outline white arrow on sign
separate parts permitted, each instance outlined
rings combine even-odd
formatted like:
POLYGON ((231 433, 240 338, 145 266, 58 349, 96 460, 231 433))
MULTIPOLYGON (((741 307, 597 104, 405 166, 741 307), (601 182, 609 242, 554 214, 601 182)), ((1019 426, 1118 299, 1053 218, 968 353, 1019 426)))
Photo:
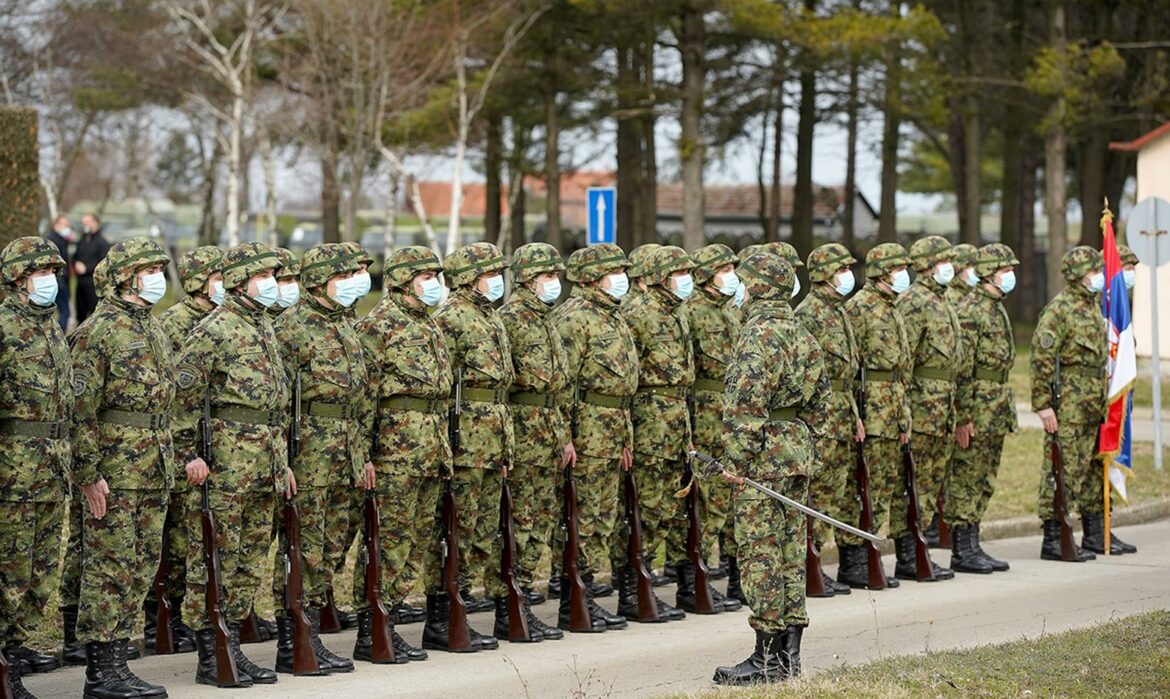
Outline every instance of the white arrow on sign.
POLYGON ((602 195, 597 197, 597 202, 595 207, 597 215, 598 227, 598 241, 604 241, 607 239, 605 230, 606 218, 605 214, 606 210, 605 196, 602 195))

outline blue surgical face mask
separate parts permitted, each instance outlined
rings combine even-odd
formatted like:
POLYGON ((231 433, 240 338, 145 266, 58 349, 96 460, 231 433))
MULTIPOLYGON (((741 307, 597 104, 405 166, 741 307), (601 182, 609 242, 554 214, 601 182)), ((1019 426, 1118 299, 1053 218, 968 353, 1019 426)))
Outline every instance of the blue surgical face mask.
POLYGON ((441 300, 443 296, 444 287, 437 277, 432 277, 421 281, 421 293, 415 295, 428 307, 432 307, 438 304, 441 300))
POLYGON ((487 279, 487 288, 483 295, 489 302, 494 302, 502 298, 504 291, 504 284, 502 275, 497 274, 487 279))
POLYGON ((1016 276, 1013 270, 1010 270, 1001 274, 998 284, 998 287, 1005 295, 1011 292, 1016 286, 1016 276))
POLYGON ((891 288, 894 293, 900 295, 909 289, 910 285, 910 279, 908 271, 903 269, 893 273, 892 278, 891 288))
POLYGON ((539 300, 546 304, 552 305, 560 296, 562 290, 559 278, 554 278, 545 281, 541 285, 541 291, 538 295, 539 300))
POLYGON ((29 301, 33 304, 44 307, 54 306, 58 292, 58 284, 56 274, 49 275, 36 277, 32 277, 32 290, 29 294, 29 301))
POLYGON ((361 288, 360 281, 355 277, 337 279, 334 284, 335 291, 331 298, 340 305, 346 308, 351 307, 361 296, 360 292, 361 288))
POLYGON ((620 301, 628 292, 629 288, 629 279, 625 272, 619 272, 610 275, 610 288, 605 291, 614 298, 620 301))
POLYGON ((947 285, 954 279, 954 268, 952 264, 948 262, 940 265, 933 275, 934 280, 941 285, 947 285))
POLYGON ((973 268, 967 268, 964 278, 965 283, 970 287, 974 287, 978 285, 979 281, 979 278, 973 268))
POLYGON ((1105 280, 1103 272, 1097 272, 1092 275, 1089 280, 1089 290, 1094 293, 1099 293, 1104 290, 1105 280))
POLYGON ((694 289, 694 285, 693 278, 690 274, 686 274, 679 277, 674 278, 675 282, 675 287, 672 291, 676 297, 684 301, 692 296, 694 289))
POLYGON ((354 275, 353 279, 356 281, 359 294, 360 294, 359 298, 368 295, 372 288, 372 282, 371 275, 365 270, 354 275))
POLYGON ((746 285, 741 282, 738 286, 734 295, 734 303, 737 308, 741 308, 746 298, 746 285))
POLYGON ((791 298, 795 298, 800 292, 802 288, 801 283, 799 277, 794 275, 794 281, 793 288, 790 295, 791 298))
POLYGON ((222 280, 217 280, 211 284, 212 293, 209 298, 211 302, 218 306, 223 304, 225 296, 225 291, 222 280))
POLYGON ((155 304, 159 301, 166 295, 167 287, 166 275, 162 272, 156 272, 140 276, 142 289, 137 292, 138 297, 147 303, 151 305, 155 304))
POLYGON ((1136 271, 1133 269, 1125 269, 1123 273, 1124 282, 1127 289, 1132 289, 1136 282, 1136 271))
POLYGON ((842 297, 848 296, 854 290, 856 282, 854 273, 850 270, 843 270, 836 279, 835 291, 842 297))
POLYGON ((741 285, 740 281, 733 271, 727 272, 717 276, 716 281, 716 286, 721 294, 727 296, 735 296, 738 290, 741 285))
POLYGON ((274 277, 265 277, 257 280, 257 294, 251 298, 266 309, 272 306, 279 300, 279 285, 274 277))
POLYGON ((300 289, 299 284, 295 282, 281 283, 278 282, 279 296, 277 303, 281 308, 290 308, 298 302, 300 297, 300 289))

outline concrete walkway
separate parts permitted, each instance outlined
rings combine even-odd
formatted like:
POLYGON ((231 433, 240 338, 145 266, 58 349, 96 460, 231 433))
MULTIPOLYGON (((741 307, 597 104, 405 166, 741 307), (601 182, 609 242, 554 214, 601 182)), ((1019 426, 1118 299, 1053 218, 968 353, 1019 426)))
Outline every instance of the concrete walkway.
MULTIPOLYGON (((1134 441, 1154 442, 1154 425, 1152 408, 1139 408, 1134 409, 1132 416, 1132 433, 1134 441)), ((1026 403, 1017 403, 1017 410, 1020 428, 1035 429, 1042 429, 1042 424, 1037 414, 1032 411, 1030 405, 1026 403)), ((1163 410, 1161 414, 1162 420, 1162 439, 1163 447, 1170 443, 1170 410, 1163 410)))
MULTIPOLYGON (((988 576, 959 575, 956 580, 931 584, 903 583, 900 589, 871 593, 859 590, 846 597, 808 601, 813 625, 805 633, 803 653, 806 672, 888 656, 1030 638, 1148 610, 1170 608, 1170 587, 1165 578, 1170 566, 1170 520, 1117 529, 1118 534, 1140 548, 1138 554, 1078 564, 1039 561, 1039 536, 987 542, 987 551, 1012 563, 1012 571, 988 576)), ((501 643, 501 651, 458 656, 433 652, 429 661, 402 666, 372 666, 361 662, 353 674, 322 678, 281 677, 278 685, 241 690, 217 690, 194 684, 194 655, 152 657, 133 662, 132 667, 147 680, 165 684, 172 697, 343 698, 399 696, 448 698, 653 696, 671 692, 696 692, 711 688, 711 675, 715 665, 738 662, 750 652, 753 640, 745 611, 661 625, 632 625, 628 630, 597 635, 572 635, 564 641, 521 646, 501 643)), ((73 668, 30 678, 27 686, 42 699, 78 698, 83 684, 83 669, 73 668)), ((271 667, 275 652, 274 644, 245 646, 252 658, 271 667)), ((324 637, 331 648, 345 653, 352 648, 354 632, 324 637)), ((545 620, 554 620, 557 606, 548 602, 536 610, 545 620)), ((491 614, 473 615, 473 626, 490 631, 491 614)), ((420 624, 402 627, 407 638, 417 643, 422 633, 420 624)), ((937 561, 946 565, 950 556, 936 550, 937 561)), ((673 588, 658 589, 668 601, 673 599, 673 588)), ((614 597, 602 601, 612 610, 614 597)), ((886 567, 892 572, 893 561, 887 556, 886 567)))

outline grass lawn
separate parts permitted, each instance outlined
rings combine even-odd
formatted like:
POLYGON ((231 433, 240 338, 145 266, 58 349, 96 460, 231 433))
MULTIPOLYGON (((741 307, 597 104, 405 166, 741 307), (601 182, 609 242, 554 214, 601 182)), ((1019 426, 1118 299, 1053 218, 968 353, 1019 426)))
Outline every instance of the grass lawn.
MULTIPOLYGON (((932 697, 1157 697, 1170 695, 1170 612, 1164 610, 1119 619, 1094 627, 1027 640, 970 649, 891 658, 853 667, 846 666, 830 669, 779 687, 757 688, 734 693, 741 698, 830 697, 870 698, 876 699, 932 697)), ((712 691, 697 695, 701 697, 727 696, 724 692, 712 691)))

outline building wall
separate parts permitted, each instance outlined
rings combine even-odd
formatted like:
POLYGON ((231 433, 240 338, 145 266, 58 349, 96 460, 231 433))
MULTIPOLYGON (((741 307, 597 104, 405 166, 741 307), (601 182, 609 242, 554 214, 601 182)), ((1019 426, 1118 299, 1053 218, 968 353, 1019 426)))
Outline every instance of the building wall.
MULTIPOLYGON (((1149 197, 1157 197, 1170 201, 1170 135, 1165 135, 1148 143, 1138 154, 1137 171, 1137 201, 1149 197)), ((1153 355, 1150 277, 1153 270, 1144 265, 1138 265, 1135 287, 1133 317, 1138 356, 1147 358, 1153 355)), ((1161 359, 1170 361, 1170 263, 1158 268, 1159 311, 1158 326, 1160 330, 1159 351, 1161 359)), ((1170 232, 1170 220, 1163 226, 1170 232)))

